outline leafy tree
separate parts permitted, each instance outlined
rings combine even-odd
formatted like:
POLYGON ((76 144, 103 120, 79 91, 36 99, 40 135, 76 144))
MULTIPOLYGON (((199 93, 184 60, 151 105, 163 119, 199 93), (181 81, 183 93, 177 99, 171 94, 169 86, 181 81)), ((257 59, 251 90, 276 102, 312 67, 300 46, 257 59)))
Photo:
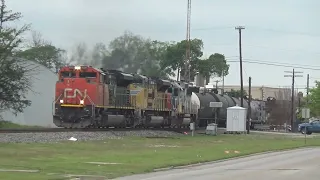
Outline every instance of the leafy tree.
POLYGON ((74 49, 72 53, 71 52, 71 57, 69 61, 69 64, 76 64, 87 65, 91 65, 91 61, 89 53, 90 53, 88 49, 87 44, 83 42, 76 44, 74 49))
MULTIPOLYGON (((163 69, 170 68, 171 72, 169 73, 174 73, 172 72, 178 70, 178 75, 182 76, 183 78, 185 66, 187 42, 188 41, 184 40, 176 43, 172 43, 169 47, 168 45, 166 53, 161 63, 161 68, 163 69)), ((203 41, 199 39, 192 39, 190 42, 190 66, 191 64, 190 75, 192 81, 195 75, 198 70, 198 63, 199 59, 203 54, 202 50, 203 48, 203 41)))
POLYGON ((19 50, 19 48, 23 42, 22 34, 30 29, 30 25, 24 25, 19 28, 9 26, 22 17, 21 13, 16 12, 15 14, 12 10, 8 10, 4 0, 1 0, 0 11, 0 77, 0 111, 10 110, 15 114, 23 112, 24 108, 30 105, 31 103, 30 101, 25 99, 25 95, 31 88, 31 80, 30 76, 35 69, 28 64, 22 59, 18 58, 14 56, 19 50))
POLYGON ((64 59, 65 50, 56 47, 52 45, 52 43, 43 39, 41 33, 34 31, 33 30, 32 35, 32 42, 29 46, 29 48, 23 51, 18 52, 15 56, 19 57, 34 61, 50 69, 62 67, 65 63, 65 57, 64 59))
POLYGON ((312 115, 316 116, 320 116, 320 81, 316 81, 316 86, 314 88, 310 89, 309 98, 309 102, 307 106, 309 107, 312 114, 312 115))
POLYGON ((103 60, 102 61, 102 67, 105 69, 120 69, 124 70, 125 69, 124 67, 126 64, 127 59, 129 58, 125 52, 123 50, 119 49, 116 49, 111 51, 110 55, 104 56, 103 60))
POLYGON ((108 69, 118 69, 128 73, 140 73, 149 76, 167 77, 168 73, 170 73, 167 68, 161 69, 160 63, 163 58, 169 43, 157 41, 153 41, 149 39, 145 39, 126 30, 123 35, 118 37, 111 41, 109 45, 109 49, 110 53, 106 52, 102 62, 103 68, 108 69))
POLYGON ((29 47, 37 47, 49 44, 51 44, 51 42, 44 39, 41 33, 36 31, 32 31, 31 33, 32 39, 29 45, 29 47))
MULTIPOLYGON (((226 91, 225 94, 226 94, 233 97, 240 98, 241 96, 241 92, 242 91, 238 90, 231 89, 230 91, 226 91)), ((244 89, 243 94, 243 96, 247 96, 247 93, 244 89)))
POLYGON ((208 59, 204 60, 199 60, 198 63, 198 69, 199 73, 203 75, 206 79, 206 83, 208 84, 211 76, 213 75, 217 77, 220 77, 228 75, 229 66, 226 62, 225 56, 221 54, 217 53, 210 55, 208 59))
POLYGON ((114 68, 119 68, 124 71, 128 73, 136 73, 140 69, 141 63, 143 63, 145 59, 144 58, 145 56, 141 53, 145 52, 145 48, 146 40, 142 38, 142 37, 138 35, 134 35, 134 34, 128 31, 125 31, 123 35, 116 38, 112 41, 111 41, 109 45, 109 49, 111 53, 110 57, 106 59, 105 66, 109 67, 108 66, 108 63, 116 67, 114 68))
POLYGON ((145 52, 141 54, 143 54, 144 62, 141 63, 140 72, 142 74, 149 76, 155 76, 164 78, 168 78, 168 75, 172 75, 170 70, 171 69, 167 68, 162 69, 160 64, 162 59, 163 59, 166 52, 166 50, 169 44, 166 42, 155 41, 147 40, 145 46, 145 52))
POLYGON ((91 65, 97 67, 102 67, 102 62, 107 53, 107 50, 105 44, 101 43, 96 43, 95 46, 94 46, 91 54, 92 58, 90 66, 91 65))

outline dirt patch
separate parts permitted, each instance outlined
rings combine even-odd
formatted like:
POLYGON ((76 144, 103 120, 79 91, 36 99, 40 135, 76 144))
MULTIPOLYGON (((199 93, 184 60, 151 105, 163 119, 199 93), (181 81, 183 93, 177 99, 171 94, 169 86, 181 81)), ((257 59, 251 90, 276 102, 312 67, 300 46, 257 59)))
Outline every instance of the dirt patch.
POLYGON ((38 170, 26 170, 12 169, 0 169, 0 172, 16 172, 31 173, 36 173, 40 171, 38 170))
POLYGON ((121 164, 123 163, 119 163, 107 162, 85 162, 89 164, 103 165, 116 165, 121 164))
POLYGON ((150 145, 147 147, 158 148, 165 147, 172 148, 176 148, 181 146, 171 145, 163 145, 159 144, 161 145, 150 145))
POLYGON ((76 177, 81 178, 79 177, 84 177, 91 178, 89 177, 94 178, 105 178, 105 176, 90 175, 81 175, 71 174, 67 174, 63 176, 68 177, 76 177))
POLYGON ((147 136, 144 138, 158 139, 181 139, 179 137, 175 137, 165 136, 147 136))
POLYGON ((62 175, 66 178, 71 178, 68 180, 105 180, 108 178, 104 176, 90 175, 78 175, 72 174, 68 174, 66 175, 62 175))

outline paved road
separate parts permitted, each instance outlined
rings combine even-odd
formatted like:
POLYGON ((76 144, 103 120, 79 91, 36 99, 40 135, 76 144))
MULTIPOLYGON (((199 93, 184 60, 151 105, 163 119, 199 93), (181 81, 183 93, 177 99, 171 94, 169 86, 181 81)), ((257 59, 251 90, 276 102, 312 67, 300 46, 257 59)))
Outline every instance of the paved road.
POLYGON ((159 172, 141 175, 137 175, 120 178, 116 180, 177 180, 181 179, 186 180, 229 180, 270 180, 274 179, 279 180, 320 180, 320 148, 308 148, 289 151, 265 154, 244 158, 209 164, 205 165, 159 172))
MULTIPOLYGON (((298 133, 293 133, 289 132, 289 133, 284 132, 270 131, 251 131, 252 133, 259 134, 264 134, 277 135, 281 135, 298 138, 304 138, 305 136, 304 134, 298 133)), ((319 137, 320 135, 319 133, 314 133, 311 135, 307 135, 306 137, 308 138, 319 137)))

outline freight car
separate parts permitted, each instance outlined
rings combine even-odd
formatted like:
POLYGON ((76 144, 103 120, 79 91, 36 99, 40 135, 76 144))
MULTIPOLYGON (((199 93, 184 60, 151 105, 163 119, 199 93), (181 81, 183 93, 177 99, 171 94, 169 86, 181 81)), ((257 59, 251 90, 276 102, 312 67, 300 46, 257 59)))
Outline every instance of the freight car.
POLYGON ((187 126, 192 122, 196 121, 198 112, 198 106, 191 101, 192 92, 197 90, 197 88, 189 87, 188 84, 181 82, 174 82, 154 77, 148 77, 137 74, 129 74, 116 70, 107 70, 99 69, 89 66, 66 66, 59 70, 59 78, 56 84, 54 107, 53 120, 54 124, 59 127, 73 128, 110 127, 176 127, 187 126))
MULTIPOLYGON (((232 107, 236 105, 240 105, 241 103, 239 98, 231 97, 225 94, 218 94, 214 93, 209 89, 202 87, 199 93, 193 93, 192 98, 192 103, 199 105, 199 110, 197 122, 197 127, 203 127, 207 126, 207 124, 215 122, 215 112, 213 108, 209 107, 210 102, 222 102, 222 107, 217 109, 217 121, 218 127, 226 127, 227 109, 228 107, 232 107)), ((264 102, 262 101, 251 101, 250 106, 251 104, 251 127, 249 128, 253 129, 255 124, 260 124, 265 121, 264 102)), ((244 108, 248 108, 248 103, 247 99, 244 99, 243 104, 244 108)))

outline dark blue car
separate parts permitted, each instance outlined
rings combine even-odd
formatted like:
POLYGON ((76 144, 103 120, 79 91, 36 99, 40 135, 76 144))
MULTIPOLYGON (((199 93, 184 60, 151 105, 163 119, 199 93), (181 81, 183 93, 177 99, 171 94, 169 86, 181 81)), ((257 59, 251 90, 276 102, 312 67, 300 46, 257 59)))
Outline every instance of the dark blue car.
POLYGON ((302 134, 306 134, 305 133, 309 135, 313 133, 320 133, 320 120, 315 120, 309 123, 305 123, 299 124, 298 129, 298 131, 302 133, 302 134))

